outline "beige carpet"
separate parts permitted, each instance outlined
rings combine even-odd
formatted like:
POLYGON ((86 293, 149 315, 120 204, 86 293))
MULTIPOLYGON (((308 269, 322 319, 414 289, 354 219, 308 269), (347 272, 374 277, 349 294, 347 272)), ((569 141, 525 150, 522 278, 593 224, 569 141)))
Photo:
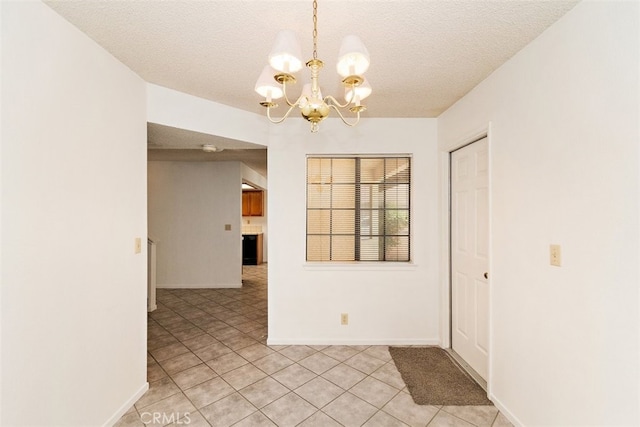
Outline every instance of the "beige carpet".
POLYGON ((486 393, 444 350, 438 347, 390 347, 389 350, 394 362, 402 377, 415 403, 422 405, 442 405, 455 406, 478 405, 492 405, 491 401, 487 398, 486 393))

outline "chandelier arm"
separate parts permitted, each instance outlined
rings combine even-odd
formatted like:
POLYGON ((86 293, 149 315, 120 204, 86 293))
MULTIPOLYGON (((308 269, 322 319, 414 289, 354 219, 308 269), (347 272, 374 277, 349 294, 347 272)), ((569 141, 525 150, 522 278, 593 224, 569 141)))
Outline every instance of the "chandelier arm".
POLYGON ((329 108, 331 108, 335 110, 345 125, 352 127, 356 125, 357 125, 360 119, 360 111, 356 111, 356 118, 354 122, 348 122, 346 118, 343 115, 340 110, 337 106, 332 104, 328 104, 329 108))
POLYGON ((324 98, 324 101, 328 104, 326 105, 334 106, 340 108, 345 108, 352 102, 353 102, 354 95, 354 91, 352 91, 352 95, 351 95, 349 100, 344 104, 343 105, 338 102, 333 96, 329 95, 324 98), (326 101, 330 101, 332 103, 330 103, 326 101))
POLYGON ((300 98, 294 103, 292 103, 289 99, 287 95, 286 89, 287 85, 286 82, 284 82, 282 83, 283 93, 284 99, 288 106, 291 107, 298 105, 300 98))
POLYGON ((298 104, 299 99, 295 104, 291 104, 289 109, 287 111, 284 116, 279 119, 273 119, 270 114, 271 108, 272 107, 267 107, 267 115, 268 119, 271 123, 278 124, 282 123, 285 119, 287 119, 290 114, 293 110, 298 104))

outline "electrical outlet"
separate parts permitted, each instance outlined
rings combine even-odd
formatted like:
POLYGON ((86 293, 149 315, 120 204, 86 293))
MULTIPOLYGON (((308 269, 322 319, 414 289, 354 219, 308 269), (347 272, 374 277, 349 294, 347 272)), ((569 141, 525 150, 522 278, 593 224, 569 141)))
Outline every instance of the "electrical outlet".
POLYGON ((137 254, 141 253, 142 249, 141 238, 136 236, 134 246, 134 250, 135 254, 137 254))
POLYGON ((560 267, 561 265, 561 246, 556 244, 551 244, 550 247, 550 265, 560 267))
POLYGON ((225 224, 225 231, 231 231, 232 227, 231 224, 225 224))
POLYGON ((341 316, 341 325, 348 325, 348 313, 342 313, 341 316))

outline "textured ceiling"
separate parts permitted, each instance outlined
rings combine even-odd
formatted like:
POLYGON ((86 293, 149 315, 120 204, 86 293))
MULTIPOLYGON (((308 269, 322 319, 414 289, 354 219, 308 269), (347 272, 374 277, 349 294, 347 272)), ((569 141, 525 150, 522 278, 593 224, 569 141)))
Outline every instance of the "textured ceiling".
MULTIPOLYGON (((323 95, 342 95, 335 64, 341 40, 347 34, 358 34, 370 52, 372 65, 366 75, 373 88, 373 94, 363 102, 369 107, 362 117, 436 117, 454 103, 575 5, 578 0, 434 0, 412 1, 372 0, 318 0, 318 57, 326 63, 319 77, 323 95)), ((74 1, 46 1, 48 5, 96 41, 148 82, 252 112, 264 114, 264 109, 258 105, 260 98, 252 89, 264 65, 278 29, 293 29, 300 38, 304 60, 312 58, 312 2, 308 0, 220 0, 200 1, 78 0, 74 1)), ((300 82, 308 81, 308 70, 304 69, 297 74, 300 82)))
POLYGON ((266 149, 262 146, 242 141, 234 140, 212 135, 150 123, 147 123, 148 161, 240 161, 263 176, 267 177, 267 156, 266 149), (223 150, 215 153, 204 152, 201 147, 206 144, 211 144, 223 150))
MULTIPOLYGON (((341 94, 335 63, 342 37, 351 33, 359 35, 371 52, 371 66, 367 75, 374 92, 367 101, 367 117, 436 117, 575 5, 574 0, 492 1, 368 1, 320 0, 318 7, 318 56, 326 63, 319 80, 324 94, 341 94)), ((264 65, 278 29, 291 28, 299 35, 305 60, 312 56, 312 2, 308 0, 286 1, 255 0, 251 1, 85 1, 48 1, 48 5, 95 40, 147 81, 245 110, 263 113, 259 97, 252 89, 264 65)), ((299 80, 308 80, 308 70, 299 73, 299 80)))

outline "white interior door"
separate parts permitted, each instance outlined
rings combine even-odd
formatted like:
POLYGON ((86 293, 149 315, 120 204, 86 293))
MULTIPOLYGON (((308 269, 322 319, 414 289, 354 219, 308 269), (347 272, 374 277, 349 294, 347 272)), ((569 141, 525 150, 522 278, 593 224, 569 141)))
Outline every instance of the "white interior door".
POLYGON ((488 202, 488 139, 484 138, 451 153, 451 306, 452 349, 461 357, 486 381, 488 368, 489 293, 488 280, 488 229, 489 225, 488 202))

